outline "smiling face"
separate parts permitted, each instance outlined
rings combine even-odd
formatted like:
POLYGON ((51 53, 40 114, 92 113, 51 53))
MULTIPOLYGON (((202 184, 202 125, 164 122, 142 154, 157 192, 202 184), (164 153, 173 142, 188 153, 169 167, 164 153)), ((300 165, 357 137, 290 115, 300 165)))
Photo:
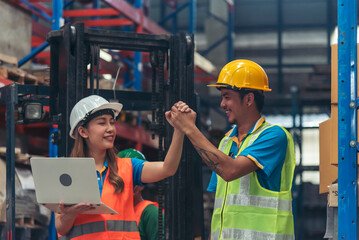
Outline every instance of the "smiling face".
POLYGON ((220 106, 224 109, 226 114, 228 118, 228 122, 231 124, 239 124, 245 115, 247 110, 246 109, 244 102, 246 97, 245 96, 242 100, 240 97, 238 92, 236 91, 231 90, 227 89, 221 89, 221 93, 222 99, 220 106))
POLYGON ((92 151, 105 151, 108 149, 113 148, 116 135, 115 121, 113 117, 108 114, 104 114, 94 118, 88 123, 86 127, 79 127, 79 134, 86 140, 88 147, 92 151))

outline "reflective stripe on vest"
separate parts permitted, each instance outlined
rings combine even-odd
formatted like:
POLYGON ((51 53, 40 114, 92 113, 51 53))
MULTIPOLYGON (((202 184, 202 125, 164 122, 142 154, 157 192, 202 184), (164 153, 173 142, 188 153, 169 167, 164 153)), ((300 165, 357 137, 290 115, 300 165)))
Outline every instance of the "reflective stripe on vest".
POLYGON ((134 232, 138 231, 138 229, 136 221, 129 221, 111 220, 107 220, 107 227, 108 231, 115 231, 130 232, 134 232))
MULTIPOLYGON (((250 174, 242 177, 240 183, 239 194, 231 194, 227 195, 226 204, 227 205, 249 206, 256 207, 269 208, 276 209, 284 211, 292 211, 292 207, 291 200, 281 199, 274 197, 262 196, 254 195, 250 195, 249 191, 250 181, 250 174)), ((221 208, 223 204, 223 197, 215 199, 214 209, 221 208)))
MULTIPOLYGON (((226 182, 218 176, 218 184, 223 187, 217 192, 215 200, 213 217, 212 221, 211 234, 211 239, 258 239, 289 240, 294 239, 293 228, 292 204, 290 191, 282 190, 284 191, 274 192, 261 189, 257 178, 256 171, 231 182, 226 182), (261 224, 259 220, 268 221, 273 217, 273 222, 270 224, 265 223, 265 227, 258 227, 252 220, 248 222, 246 219, 251 217, 251 213, 256 214, 261 207, 263 209, 265 218, 259 217, 258 224, 261 224), (238 212, 244 219, 238 219, 238 221, 233 220, 232 212, 238 212), (281 211, 280 215, 280 221, 277 222, 278 210, 281 211)), ((290 177, 293 177, 292 173, 294 170, 293 146, 291 137, 284 129, 288 140, 286 157, 282 171, 281 188, 285 189, 290 188, 291 183, 290 177), (283 174, 283 171, 293 171, 288 174, 283 174), (286 184, 290 181, 290 185, 286 184)), ((264 122, 254 133, 249 135, 240 148, 237 155, 256 140, 260 133, 273 125, 264 122)), ((218 149, 228 155, 233 141, 227 136, 222 139, 218 149)))
POLYGON ((216 230, 216 231, 211 232, 211 240, 215 240, 219 239, 220 234, 220 230, 216 230))
MULTIPOLYGON (((75 226, 71 229, 71 231, 68 235, 59 237, 58 239, 61 240, 68 240, 84 235, 94 233, 105 232, 106 229, 104 221, 99 221, 97 222, 92 222, 75 226)), ((107 220, 107 230, 110 231, 130 232, 134 232, 138 231, 137 225, 135 221, 131 221, 111 220, 107 220)))
POLYGON ((92 222, 75 226, 73 227, 68 235, 58 237, 59 240, 68 240, 81 236, 81 235, 94 233, 103 232, 105 231, 105 224, 103 221, 99 221, 97 222, 92 222))
POLYGON ((260 129, 256 129, 258 130, 253 134, 249 140, 247 147, 248 146, 252 145, 252 144, 256 139, 259 135, 260 133, 272 126, 273 126, 272 124, 268 123, 266 124, 261 124, 263 125, 258 128, 260 129))
POLYGON ((294 235, 290 234, 283 234, 265 233, 253 230, 241 229, 233 229, 225 228, 227 229, 223 229, 222 235, 222 239, 230 239, 259 240, 294 240, 294 235))

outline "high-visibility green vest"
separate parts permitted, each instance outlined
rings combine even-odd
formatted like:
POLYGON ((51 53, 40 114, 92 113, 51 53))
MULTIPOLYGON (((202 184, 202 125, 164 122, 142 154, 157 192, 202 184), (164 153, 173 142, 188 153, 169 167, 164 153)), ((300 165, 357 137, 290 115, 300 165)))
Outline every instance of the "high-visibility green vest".
MULTIPOLYGON (((294 227, 292 211, 292 204, 291 189, 295 165, 294 144, 291 136, 286 130, 282 128, 285 132, 287 137, 287 147, 286 156, 281 173, 281 183, 279 192, 265 189, 260 185, 255 171, 240 178, 229 182, 225 181, 217 174, 217 185, 215 201, 211 227, 211 239, 234 239, 257 240, 294 240, 294 227)), ((247 147, 252 144, 262 131, 273 126, 273 125, 264 122, 259 128, 247 136, 239 150, 237 156, 247 147)), ((227 135, 222 140, 219 146, 219 150, 228 155, 233 142, 227 135)))

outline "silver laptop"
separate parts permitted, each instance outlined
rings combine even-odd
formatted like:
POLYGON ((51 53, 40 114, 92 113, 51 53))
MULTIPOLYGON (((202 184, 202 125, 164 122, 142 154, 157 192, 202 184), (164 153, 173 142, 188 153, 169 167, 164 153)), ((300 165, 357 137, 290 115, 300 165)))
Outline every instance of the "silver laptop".
POLYGON ((87 211, 83 214, 118 214, 117 212, 101 202, 94 158, 58 158, 32 157, 30 161, 34 180, 37 202, 55 212, 60 212, 59 207, 59 203, 62 202, 66 205, 71 205, 79 203, 89 203, 94 205, 95 209, 87 211))

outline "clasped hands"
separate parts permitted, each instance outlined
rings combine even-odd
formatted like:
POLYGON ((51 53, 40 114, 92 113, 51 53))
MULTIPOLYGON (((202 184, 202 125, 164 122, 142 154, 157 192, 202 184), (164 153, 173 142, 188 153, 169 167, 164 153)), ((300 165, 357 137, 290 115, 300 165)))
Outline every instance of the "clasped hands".
POLYGON ((167 111, 165 114, 167 121, 175 128, 179 130, 185 134, 192 130, 190 129, 194 127, 195 127, 195 123, 197 115, 185 102, 179 101, 172 106, 170 111, 167 111))

